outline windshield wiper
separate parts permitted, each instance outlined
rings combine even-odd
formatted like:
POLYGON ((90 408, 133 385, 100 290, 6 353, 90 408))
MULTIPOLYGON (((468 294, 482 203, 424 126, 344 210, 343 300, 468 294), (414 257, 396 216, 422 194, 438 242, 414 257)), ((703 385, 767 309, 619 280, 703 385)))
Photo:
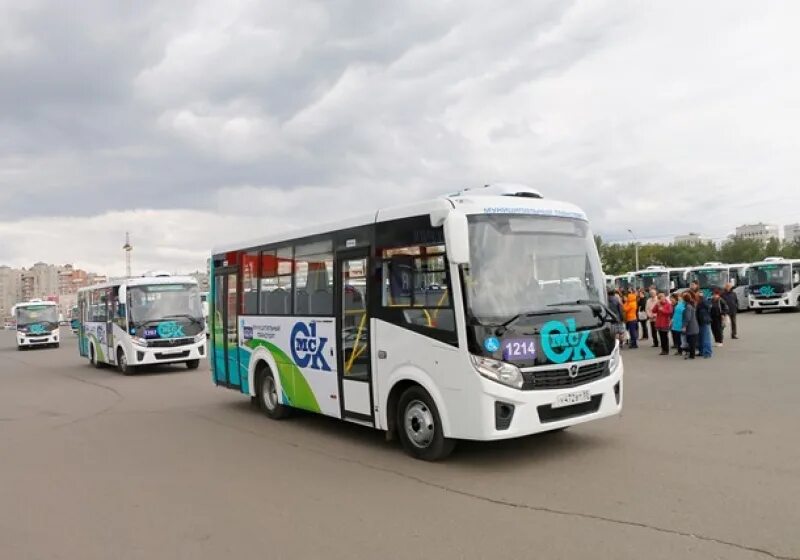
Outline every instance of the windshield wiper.
POLYGON ((162 318, 186 318, 190 320, 192 322, 197 324, 201 324, 201 320, 198 318, 188 314, 172 314, 170 315, 166 315, 162 318))
POLYGON ((611 310, 604 304, 597 300, 579 299, 573 301, 550 304, 550 306, 577 305, 586 305, 590 307, 594 315, 604 323, 616 323, 617 319, 611 310))
POLYGON ((545 310, 539 310, 521 313, 516 315, 499 325, 495 331, 495 336, 501 336, 508 331, 511 326, 523 318, 556 314, 569 312, 565 310, 559 310, 547 309, 545 310))

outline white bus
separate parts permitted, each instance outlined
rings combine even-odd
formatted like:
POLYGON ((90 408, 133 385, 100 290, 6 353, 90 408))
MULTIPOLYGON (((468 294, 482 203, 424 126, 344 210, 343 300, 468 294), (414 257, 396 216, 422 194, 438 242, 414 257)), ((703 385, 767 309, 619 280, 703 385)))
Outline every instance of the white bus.
POLYGON ((700 266, 690 267, 687 273, 687 279, 689 283, 697 281, 700 290, 707 299, 711 298, 715 290, 722 290, 730 278, 729 273, 729 265, 718 262, 707 262, 700 266))
POLYGON ((653 287, 657 292, 661 292, 666 294, 670 294, 670 275, 669 271, 666 267, 658 265, 653 265, 633 273, 634 282, 634 286, 637 290, 641 288, 649 291, 653 287))
POLYGON ((55 302, 34 299, 27 302, 18 303, 13 307, 12 312, 16 322, 17 342, 18 350, 41 346, 59 347, 60 341, 59 316, 58 306, 55 302))
POLYGON ((555 430, 620 413, 622 405, 622 362, 612 328, 613 318, 605 306, 605 280, 586 214, 571 204, 546 200, 532 188, 502 183, 378 212, 337 224, 215 249, 211 261, 211 360, 214 384, 249 395, 269 417, 279 419, 295 407, 370 426, 398 437, 413 457, 432 461, 447 456, 458 439, 496 440, 555 430))
POLYGON ((104 364, 115 365, 124 375, 131 375, 138 366, 183 363, 190 369, 196 369, 206 354, 206 330, 197 283, 194 278, 156 274, 101 284, 78 290, 79 323, 78 327, 79 353, 97 368, 104 364))
POLYGON ((749 264, 730 264, 729 267, 729 280, 734 286, 733 290, 737 297, 738 307, 738 311, 745 311, 750 308, 749 285, 749 264))
POLYGON ((748 269, 749 281, 750 307, 759 313, 766 309, 795 309, 800 310, 800 259, 791 260, 780 257, 768 257, 764 261, 751 264, 748 269))

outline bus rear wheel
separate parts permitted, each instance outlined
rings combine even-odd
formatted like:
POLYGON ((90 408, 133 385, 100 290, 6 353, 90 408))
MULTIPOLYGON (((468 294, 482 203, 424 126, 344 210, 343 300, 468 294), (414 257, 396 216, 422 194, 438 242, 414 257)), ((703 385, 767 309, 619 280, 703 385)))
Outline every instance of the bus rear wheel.
POLYGON ((421 386, 412 386, 405 390, 398 401, 396 425, 401 442, 406 452, 415 458, 427 461, 437 461, 448 457, 455 447, 457 441, 445 437, 442 428, 441 420, 436 406, 429 394, 421 386))
POLYGON ((256 397, 259 407, 269 418, 279 420, 287 417, 290 413, 290 408, 281 404, 280 403, 277 387, 274 377, 269 367, 265 365, 257 370, 256 383, 256 397))
POLYGON ((124 375, 131 375, 135 372, 134 367, 128 364, 126 355, 123 349, 119 348, 117 352, 117 365, 120 372, 124 375))

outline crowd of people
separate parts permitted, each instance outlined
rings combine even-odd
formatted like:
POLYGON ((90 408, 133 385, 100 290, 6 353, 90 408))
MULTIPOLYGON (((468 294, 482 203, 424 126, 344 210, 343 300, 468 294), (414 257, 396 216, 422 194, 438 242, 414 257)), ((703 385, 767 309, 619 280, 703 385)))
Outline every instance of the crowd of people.
POLYGON ((631 349, 639 348, 639 341, 652 340, 652 347, 661 349, 660 356, 669 355, 671 342, 674 353, 687 359, 695 359, 696 355, 711 359, 713 352, 713 346, 722 347, 726 329, 730 329, 730 339, 737 339, 737 323, 738 299, 731 283, 726 284, 723 289, 713 289, 710 299, 704 295, 697 282, 692 282, 688 290, 681 293, 668 295, 653 288, 626 289, 609 291, 609 306, 617 319, 616 332, 621 347, 626 346, 631 349))

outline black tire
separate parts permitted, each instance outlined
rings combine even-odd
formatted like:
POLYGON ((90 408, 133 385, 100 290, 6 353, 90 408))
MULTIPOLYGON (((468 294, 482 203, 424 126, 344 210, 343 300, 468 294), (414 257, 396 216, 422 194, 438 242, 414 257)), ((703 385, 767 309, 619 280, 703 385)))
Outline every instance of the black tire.
POLYGON ((756 309, 754 310, 755 314, 761 314, 763 310, 760 309, 756 309))
POLYGON ((264 366, 258 370, 255 383, 256 389, 256 397, 259 408, 270 418, 276 420, 284 419, 290 415, 291 411, 290 407, 280 404, 277 392, 277 388, 272 371, 268 366, 264 366))
POLYGON ((97 360, 96 351, 94 345, 90 345, 90 358, 89 356, 90 363, 93 367, 97 369, 101 369, 102 367, 101 363, 97 360))
POLYGON ((455 448, 456 440, 444 437, 441 421, 436 405, 428 393, 421 386, 412 386, 405 390, 399 400, 397 409, 396 426, 399 438, 406 452, 415 458, 427 461, 437 461, 446 458, 455 448))
POLYGON ((200 363, 200 359, 193 359, 195 360, 190 360, 186 362, 186 367, 190 370, 194 370, 198 368, 200 363))
POLYGON ((56 349, 58 349, 60 347, 60 343, 56 343, 52 346, 56 349))
POLYGON ((127 376, 133 375, 136 369, 128 364, 126 354, 122 348, 118 348, 117 353, 117 367, 120 373, 127 376))

